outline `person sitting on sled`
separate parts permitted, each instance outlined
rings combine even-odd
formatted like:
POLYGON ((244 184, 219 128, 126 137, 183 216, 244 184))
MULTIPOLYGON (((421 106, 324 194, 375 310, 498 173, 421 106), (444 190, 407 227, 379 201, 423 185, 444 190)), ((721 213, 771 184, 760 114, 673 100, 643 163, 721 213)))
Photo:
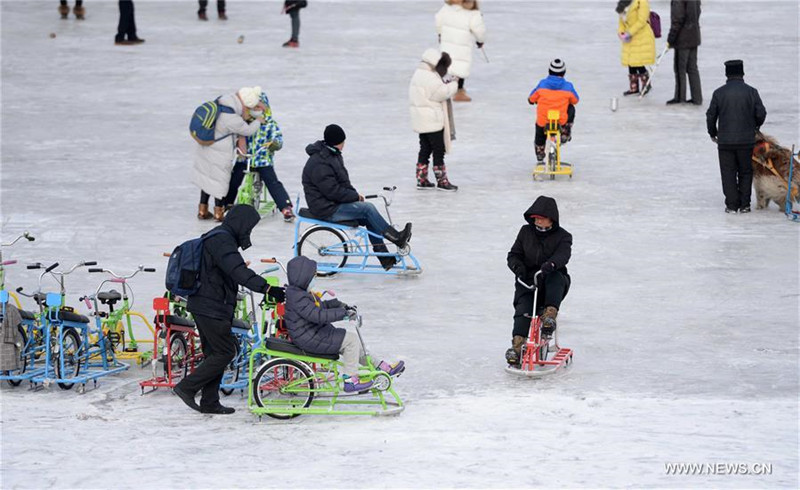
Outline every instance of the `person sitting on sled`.
MULTIPOLYGON (((354 319, 357 314, 356 306, 350 306, 336 299, 322 301, 319 296, 310 290, 317 270, 317 263, 303 256, 299 256, 290 260, 287 265, 288 285, 286 289, 286 296, 284 320, 293 343, 310 354, 339 354, 343 365, 341 369, 345 392, 358 392, 372 388, 373 381, 360 381, 358 374, 359 363, 364 364, 366 353, 362 351, 360 340, 356 332, 334 327, 331 323, 346 319, 354 319)), ((404 361, 399 361, 392 364, 382 360, 377 367, 392 376, 399 374, 404 370, 404 361)))
POLYGON ((562 301, 567 294, 571 281, 566 266, 571 256, 572 234, 559 226, 559 215, 556 201, 552 197, 540 196, 523 215, 528 224, 522 226, 507 256, 508 267, 515 274, 515 292, 513 302, 515 310, 512 336, 512 346, 506 353, 506 360, 511 365, 519 365, 521 348, 528 336, 534 299, 534 294, 538 294, 537 303, 539 311, 534 313, 542 316, 542 336, 551 337, 556 327, 556 318, 562 301), (529 285, 533 285, 535 273, 541 271, 536 293, 517 283, 517 278, 529 285))
POLYGON ((560 114, 559 123, 561 125, 562 145, 571 139, 571 130, 575 116, 575 106, 579 101, 579 97, 573 85, 564 78, 566 71, 565 63, 560 59, 556 58, 549 64, 549 76, 541 80, 529 95, 528 100, 530 105, 538 104, 535 137, 535 153, 538 164, 543 164, 545 156, 545 148, 546 138, 545 129, 548 124, 548 110, 558 110, 560 114))

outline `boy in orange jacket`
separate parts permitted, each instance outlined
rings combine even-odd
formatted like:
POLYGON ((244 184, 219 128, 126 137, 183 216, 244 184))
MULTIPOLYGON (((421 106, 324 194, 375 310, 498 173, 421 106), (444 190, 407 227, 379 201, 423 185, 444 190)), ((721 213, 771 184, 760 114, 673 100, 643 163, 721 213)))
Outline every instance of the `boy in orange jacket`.
POLYGON ((541 80, 527 98, 530 105, 538 104, 535 138, 535 151, 538 164, 542 164, 545 156, 545 145, 546 141, 545 128, 548 123, 547 114, 549 110, 558 110, 560 114, 559 124, 561 125, 562 143, 565 143, 571 139, 571 130, 575 115, 574 105, 579 102, 579 97, 572 83, 564 79, 566 71, 565 63, 560 59, 556 58, 549 64, 549 76, 541 80))

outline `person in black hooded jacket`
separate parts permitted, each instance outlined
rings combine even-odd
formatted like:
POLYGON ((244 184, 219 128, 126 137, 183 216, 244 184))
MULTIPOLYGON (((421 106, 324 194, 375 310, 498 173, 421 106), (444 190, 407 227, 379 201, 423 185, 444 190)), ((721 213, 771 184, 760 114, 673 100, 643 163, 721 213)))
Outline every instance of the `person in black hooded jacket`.
POLYGON ((253 207, 246 205, 236 205, 226 215, 222 224, 216 228, 224 231, 206 239, 203 244, 203 254, 199 276, 200 286, 196 293, 188 297, 187 310, 192 313, 200 335, 204 359, 198 368, 174 387, 174 392, 190 407, 203 413, 229 414, 234 412, 233 408, 222 406, 219 401, 219 387, 226 367, 235 356, 236 352, 235 340, 231 330, 239 284, 255 292, 267 294, 276 301, 283 302, 285 297, 283 288, 268 285, 265 279, 247 267, 238 249, 245 250, 251 246, 250 233, 261 218, 253 207), (197 392, 202 392, 199 406, 194 402, 197 392))
MULTIPOLYGON (((513 245, 507 256, 507 264, 515 276, 527 284, 533 284, 535 274, 541 270, 542 276, 539 281, 537 303, 539 311, 534 313, 542 316, 542 335, 551 336, 556 327, 556 317, 562 301, 569 289, 571 280, 566 267, 571 256, 572 234, 559 226, 559 215, 556 201, 552 197, 540 196, 523 215, 528 224, 522 226, 513 245)), ((515 291, 513 303, 515 309, 511 348, 505 353, 508 364, 515 365, 519 363, 521 347, 528 337, 530 320, 526 315, 532 315, 534 293, 522 286, 515 279, 515 291)))

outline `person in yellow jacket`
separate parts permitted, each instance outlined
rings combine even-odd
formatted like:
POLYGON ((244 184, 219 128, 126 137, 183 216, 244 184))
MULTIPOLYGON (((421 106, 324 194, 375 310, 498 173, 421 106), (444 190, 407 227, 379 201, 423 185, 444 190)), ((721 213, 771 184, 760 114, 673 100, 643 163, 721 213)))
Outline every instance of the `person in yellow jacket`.
MULTIPOLYGON (((619 15, 618 35, 622 43, 621 63, 629 68, 629 90, 624 92, 623 95, 639 94, 647 85, 649 75, 645 65, 651 65, 655 63, 655 37, 649 23, 650 9, 649 0, 620 0, 617 5, 616 11, 619 15)), ((649 86, 647 91, 653 87, 649 86)))

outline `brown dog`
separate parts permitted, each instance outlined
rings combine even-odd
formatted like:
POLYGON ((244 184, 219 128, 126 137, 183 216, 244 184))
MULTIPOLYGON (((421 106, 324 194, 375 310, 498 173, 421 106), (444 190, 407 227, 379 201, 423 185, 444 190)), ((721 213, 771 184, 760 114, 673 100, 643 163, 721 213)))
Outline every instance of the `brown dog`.
MULTIPOLYGON (((785 208, 787 189, 787 180, 789 173, 789 166, 792 159, 791 150, 780 146, 775 139, 762 133, 758 132, 756 136, 756 144, 753 151, 752 160, 754 186, 756 191, 757 209, 767 208, 770 201, 776 202, 782 212, 785 208)), ((800 164, 796 157, 793 161, 792 180, 792 200, 800 203, 800 164)))

